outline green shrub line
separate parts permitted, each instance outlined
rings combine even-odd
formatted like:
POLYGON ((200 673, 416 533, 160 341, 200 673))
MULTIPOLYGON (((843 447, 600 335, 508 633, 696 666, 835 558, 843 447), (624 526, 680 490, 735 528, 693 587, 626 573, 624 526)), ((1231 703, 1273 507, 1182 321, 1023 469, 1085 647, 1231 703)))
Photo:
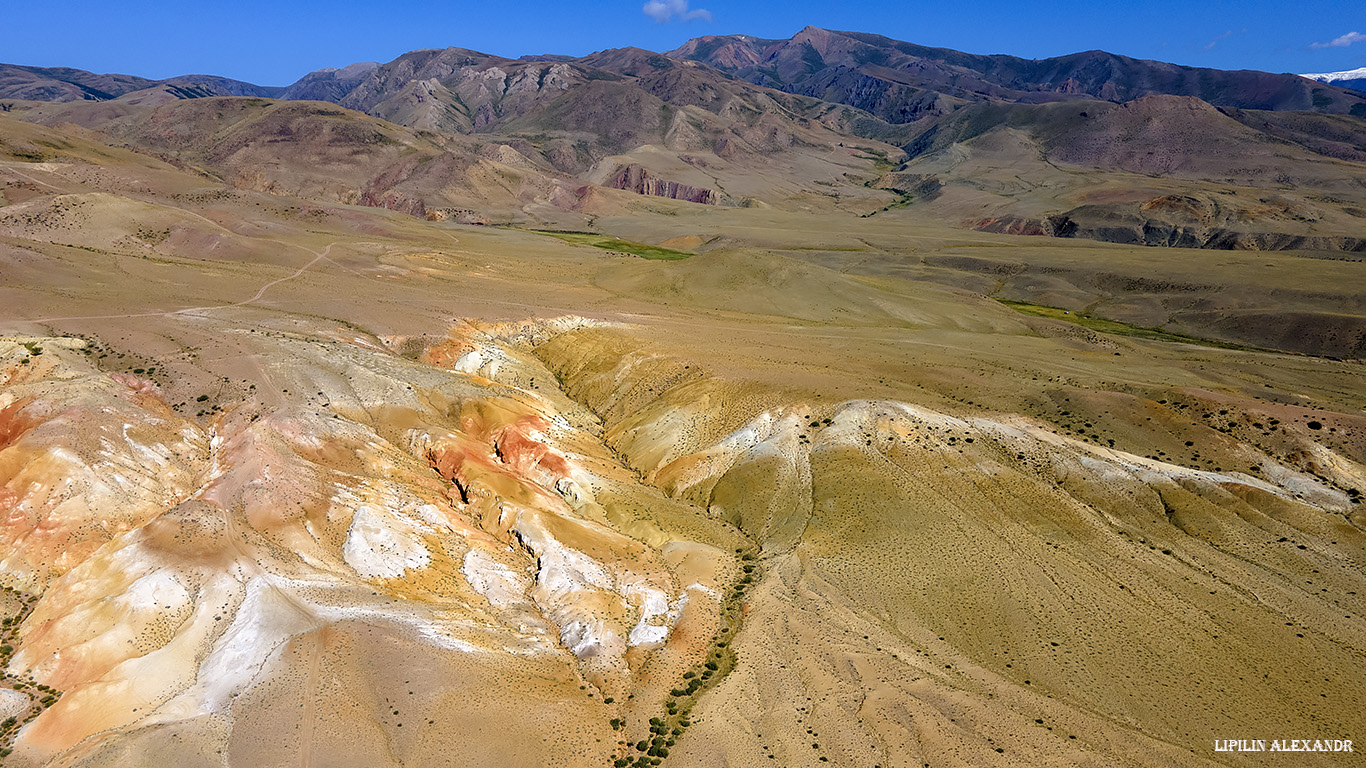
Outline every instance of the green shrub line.
MULTIPOLYGON (((761 579, 762 571, 756 552, 740 548, 737 552, 741 573, 727 591, 722 602, 721 625, 710 644, 704 661, 683 673, 679 687, 673 688, 663 702, 663 714, 649 719, 650 737, 622 746, 612 768, 644 768, 661 764, 678 738, 691 726, 691 711, 703 694, 715 686, 736 666, 737 658, 730 645, 742 624, 742 604, 746 591, 761 579)), ((614 718, 609 722, 614 730, 622 730, 626 724, 621 718, 614 718)))
POLYGON ((995 300, 1023 314, 1059 320, 1075 324, 1098 332, 1160 341, 1181 343, 1237 350, 1250 350, 1255 348, 1246 346, 1172 333, 1155 328, 1147 328, 1094 316, 1083 312, 1013 300, 996 298, 995 300))
POLYGON ((37 597, 6 586, 0 588, 0 594, 16 599, 20 605, 17 614, 0 619, 0 687, 26 695, 31 700, 28 709, 19 716, 12 716, 0 721, 0 758, 6 757, 11 753, 18 731, 58 701, 62 692, 40 683, 35 682, 30 671, 23 676, 10 674, 7 670, 15 652, 15 646, 19 641, 17 636, 20 627, 33 610, 37 597))
POLYGON ((605 250, 622 252, 653 260, 681 260, 695 255, 689 252, 634 242, 598 233, 581 231, 540 229, 509 228, 549 236, 569 243, 587 245, 605 250))

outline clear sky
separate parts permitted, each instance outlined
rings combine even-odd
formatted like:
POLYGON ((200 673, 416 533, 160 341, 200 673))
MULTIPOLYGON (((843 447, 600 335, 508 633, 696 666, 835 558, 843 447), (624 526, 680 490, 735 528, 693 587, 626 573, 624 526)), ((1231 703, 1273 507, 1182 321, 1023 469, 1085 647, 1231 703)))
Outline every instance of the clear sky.
POLYGON ((0 63, 62 66, 159 78, 182 74, 216 74, 268 85, 285 85, 314 69, 363 61, 387 61, 411 49, 456 46, 512 57, 530 53, 582 54, 627 45, 666 51, 697 35, 739 33, 785 39, 807 24, 833 29, 873 32, 902 40, 978 53, 1003 53, 1039 58, 1092 49, 1199 66, 1291 72, 1335 71, 1366 66, 1366 0, 1169 0, 1090 2, 1067 0, 953 2, 949 0, 616 0, 606 2, 458 1, 236 0, 232 2, 70 0, 58 3, 11 0, 1 15, 7 31, 0 35, 0 63))

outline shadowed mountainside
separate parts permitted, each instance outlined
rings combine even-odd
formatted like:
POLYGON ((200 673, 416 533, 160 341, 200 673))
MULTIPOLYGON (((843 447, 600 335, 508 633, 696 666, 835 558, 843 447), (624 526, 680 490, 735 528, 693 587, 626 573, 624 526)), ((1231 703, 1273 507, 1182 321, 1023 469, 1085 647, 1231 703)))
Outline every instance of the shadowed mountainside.
POLYGON ((959 104, 984 101, 1040 102, 1082 97, 1118 102, 1159 94, 1195 97, 1216 105, 1248 109, 1312 111, 1366 115, 1366 94, 1294 75, 1195 68, 1092 51, 1036 61, 1003 55, 978 55, 898 41, 875 34, 832 31, 808 26, 786 41, 740 35, 699 37, 668 53, 670 57, 700 61, 754 83, 860 107, 890 122, 902 123, 939 115, 959 104))
POLYGON ((96 74, 68 67, 34 67, 0 64, 0 98, 61 102, 87 100, 92 101, 113 100, 149 89, 173 87, 177 98, 197 98, 205 96, 243 96, 276 97, 284 93, 284 88, 266 87, 213 75, 185 75, 157 81, 130 75, 96 74))

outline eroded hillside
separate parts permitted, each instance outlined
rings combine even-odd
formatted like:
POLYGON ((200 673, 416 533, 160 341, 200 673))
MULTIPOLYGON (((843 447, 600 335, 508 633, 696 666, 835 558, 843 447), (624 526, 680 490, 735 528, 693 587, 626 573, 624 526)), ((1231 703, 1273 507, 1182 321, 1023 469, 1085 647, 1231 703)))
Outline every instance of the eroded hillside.
POLYGON ((1127 432, 1118 441, 1018 414, 950 414, 888 399, 823 401, 790 389, 724 377, 637 340, 628 329, 570 318, 548 322, 464 324, 410 361, 382 339, 301 326, 257 332, 202 319, 211 332, 246 337, 274 398, 250 395, 194 420, 178 415, 152 381, 97 369, 92 345, 75 339, 13 338, 5 342, 6 580, 40 598, 15 635, 10 678, 62 692, 16 734, 12 759, 29 765, 155 764, 150 756, 342 765, 435 764, 455 752, 490 764, 607 764, 646 752, 687 764, 729 764, 773 756, 784 764, 923 761, 954 752, 976 765, 1130 760, 1145 764, 1203 764, 1203 745, 1235 726, 1346 734, 1359 727, 1362 643, 1362 420, 1182 390, 1169 401, 1075 389, 1067 394, 1089 429, 1127 432), (1216 405, 1228 423, 1264 417, 1270 438, 1235 437, 1210 425, 1216 405), (1126 450, 1145 438, 1165 447, 1145 457, 1126 450))

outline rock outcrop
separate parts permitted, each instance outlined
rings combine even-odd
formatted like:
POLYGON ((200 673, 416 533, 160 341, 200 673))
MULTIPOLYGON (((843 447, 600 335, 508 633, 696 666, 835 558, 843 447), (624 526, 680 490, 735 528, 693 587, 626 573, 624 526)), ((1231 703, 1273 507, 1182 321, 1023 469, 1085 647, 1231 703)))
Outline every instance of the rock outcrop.
POLYGON ((708 205, 717 205, 721 198, 716 191, 656 177, 648 170, 637 164, 630 164, 620 167, 609 175, 602 186, 633 192, 637 194, 656 196, 708 205))

